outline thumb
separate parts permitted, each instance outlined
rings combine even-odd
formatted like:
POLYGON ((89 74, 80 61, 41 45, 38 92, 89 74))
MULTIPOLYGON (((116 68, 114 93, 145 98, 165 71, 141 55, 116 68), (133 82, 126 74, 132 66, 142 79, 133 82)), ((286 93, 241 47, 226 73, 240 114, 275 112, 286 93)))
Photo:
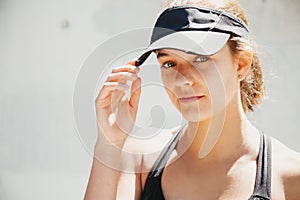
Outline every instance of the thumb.
POLYGON ((129 101, 129 105, 135 110, 139 109, 138 108, 140 98, 141 90, 141 79, 139 76, 136 80, 132 81, 131 93, 129 101))

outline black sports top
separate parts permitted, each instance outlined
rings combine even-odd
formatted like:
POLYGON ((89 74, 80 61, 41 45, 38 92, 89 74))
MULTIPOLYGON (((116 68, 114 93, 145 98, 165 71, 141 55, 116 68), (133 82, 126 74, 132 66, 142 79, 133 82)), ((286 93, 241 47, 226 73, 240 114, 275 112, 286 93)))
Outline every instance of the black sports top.
MULTIPOLYGON (((261 133, 260 141, 260 145, 259 152, 257 160, 257 169, 256 174, 255 187, 253 193, 248 200, 271 200, 271 141, 269 137, 261 133)), ((164 200, 164 198, 161 186, 161 179, 165 166, 168 161, 171 154, 176 147, 179 140, 180 133, 182 128, 178 130, 178 131, 163 150, 158 158, 154 164, 151 170, 148 175, 145 185, 144 191, 142 193, 142 200, 164 200)))

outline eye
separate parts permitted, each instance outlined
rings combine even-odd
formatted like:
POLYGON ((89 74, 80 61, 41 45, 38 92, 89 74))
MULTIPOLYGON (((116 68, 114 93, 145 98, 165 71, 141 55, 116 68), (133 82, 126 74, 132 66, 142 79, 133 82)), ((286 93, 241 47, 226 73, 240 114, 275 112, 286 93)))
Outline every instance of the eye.
POLYGON ((166 68, 170 68, 175 66, 176 64, 175 63, 171 61, 166 61, 168 62, 164 62, 161 66, 161 67, 166 68))
POLYGON ((201 55, 199 56, 197 56, 194 61, 195 62, 205 62, 209 60, 210 59, 209 56, 201 55))

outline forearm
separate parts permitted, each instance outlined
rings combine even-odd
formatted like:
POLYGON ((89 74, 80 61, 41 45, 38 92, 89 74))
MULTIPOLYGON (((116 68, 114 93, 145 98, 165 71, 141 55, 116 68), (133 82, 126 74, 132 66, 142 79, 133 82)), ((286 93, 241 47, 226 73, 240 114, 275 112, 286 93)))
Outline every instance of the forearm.
POLYGON ((120 173, 119 169, 120 163, 121 151, 119 147, 113 146, 109 144, 105 144, 97 142, 95 149, 93 162, 90 177, 85 196, 84 200, 95 200, 99 199, 114 200, 116 199, 117 190, 120 173))

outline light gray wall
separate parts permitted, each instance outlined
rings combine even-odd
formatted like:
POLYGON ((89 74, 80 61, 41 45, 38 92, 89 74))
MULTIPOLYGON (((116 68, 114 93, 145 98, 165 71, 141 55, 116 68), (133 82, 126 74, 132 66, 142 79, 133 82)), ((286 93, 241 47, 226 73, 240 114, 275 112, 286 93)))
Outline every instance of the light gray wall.
MULTIPOLYGON (((0 159, 0 199, 13 200, 28 199, 82 199, 88 178, 91 161, 91 156, 80 141, 75 126, 72 107, 72 97, 74 84, 82 64, 95 47, 114 35, 124 31, 152 25, 161 5, 161 0, 144 1, 136 0, 129 1, 63 0, 50 1, 36 0, 0 0, 0 159)), ((300 48, 300 33, 299 15, 300 2, 296 0, 261 0, 249 1, 243 0, 242 3, 248 13, 252 30, 259 45, 262 55, 268 93, 268 97, 253 115, 249 115, 255 125, 266 133, 280 139, 283 143, 300 152, 299 133, 300 127, 298 114, 300 110, 298 103, 300 96, 298 91, 300 80, 299 56, 300 48)), ((158 106, 155 110, 160 113, 158 106)))
POLYGON ((275 0, 262 0, 260 1, 242 1, 243 6, 244 5, 249 17, 254 36, 258 44, 258 48, 261 55, 266 83, 266 87, 268 95, 267 99, 263 102, 262 106, 257 109, 256 116, 257 126, 261 128, 264 132, 277 138, 293 149, 300 151, 300 136, 299 131, 300 125, 298 121, 300 118, 298 115, 300 109, 298 105, 300 98, 299 90, 300 82, 299 76, 300 72, 298 59, 300 51, 300 24, 298 20, 300 18, 300 14, 298 11, 300 7, 300 2, 296 0, 289 0, 285 1, 275 0))

